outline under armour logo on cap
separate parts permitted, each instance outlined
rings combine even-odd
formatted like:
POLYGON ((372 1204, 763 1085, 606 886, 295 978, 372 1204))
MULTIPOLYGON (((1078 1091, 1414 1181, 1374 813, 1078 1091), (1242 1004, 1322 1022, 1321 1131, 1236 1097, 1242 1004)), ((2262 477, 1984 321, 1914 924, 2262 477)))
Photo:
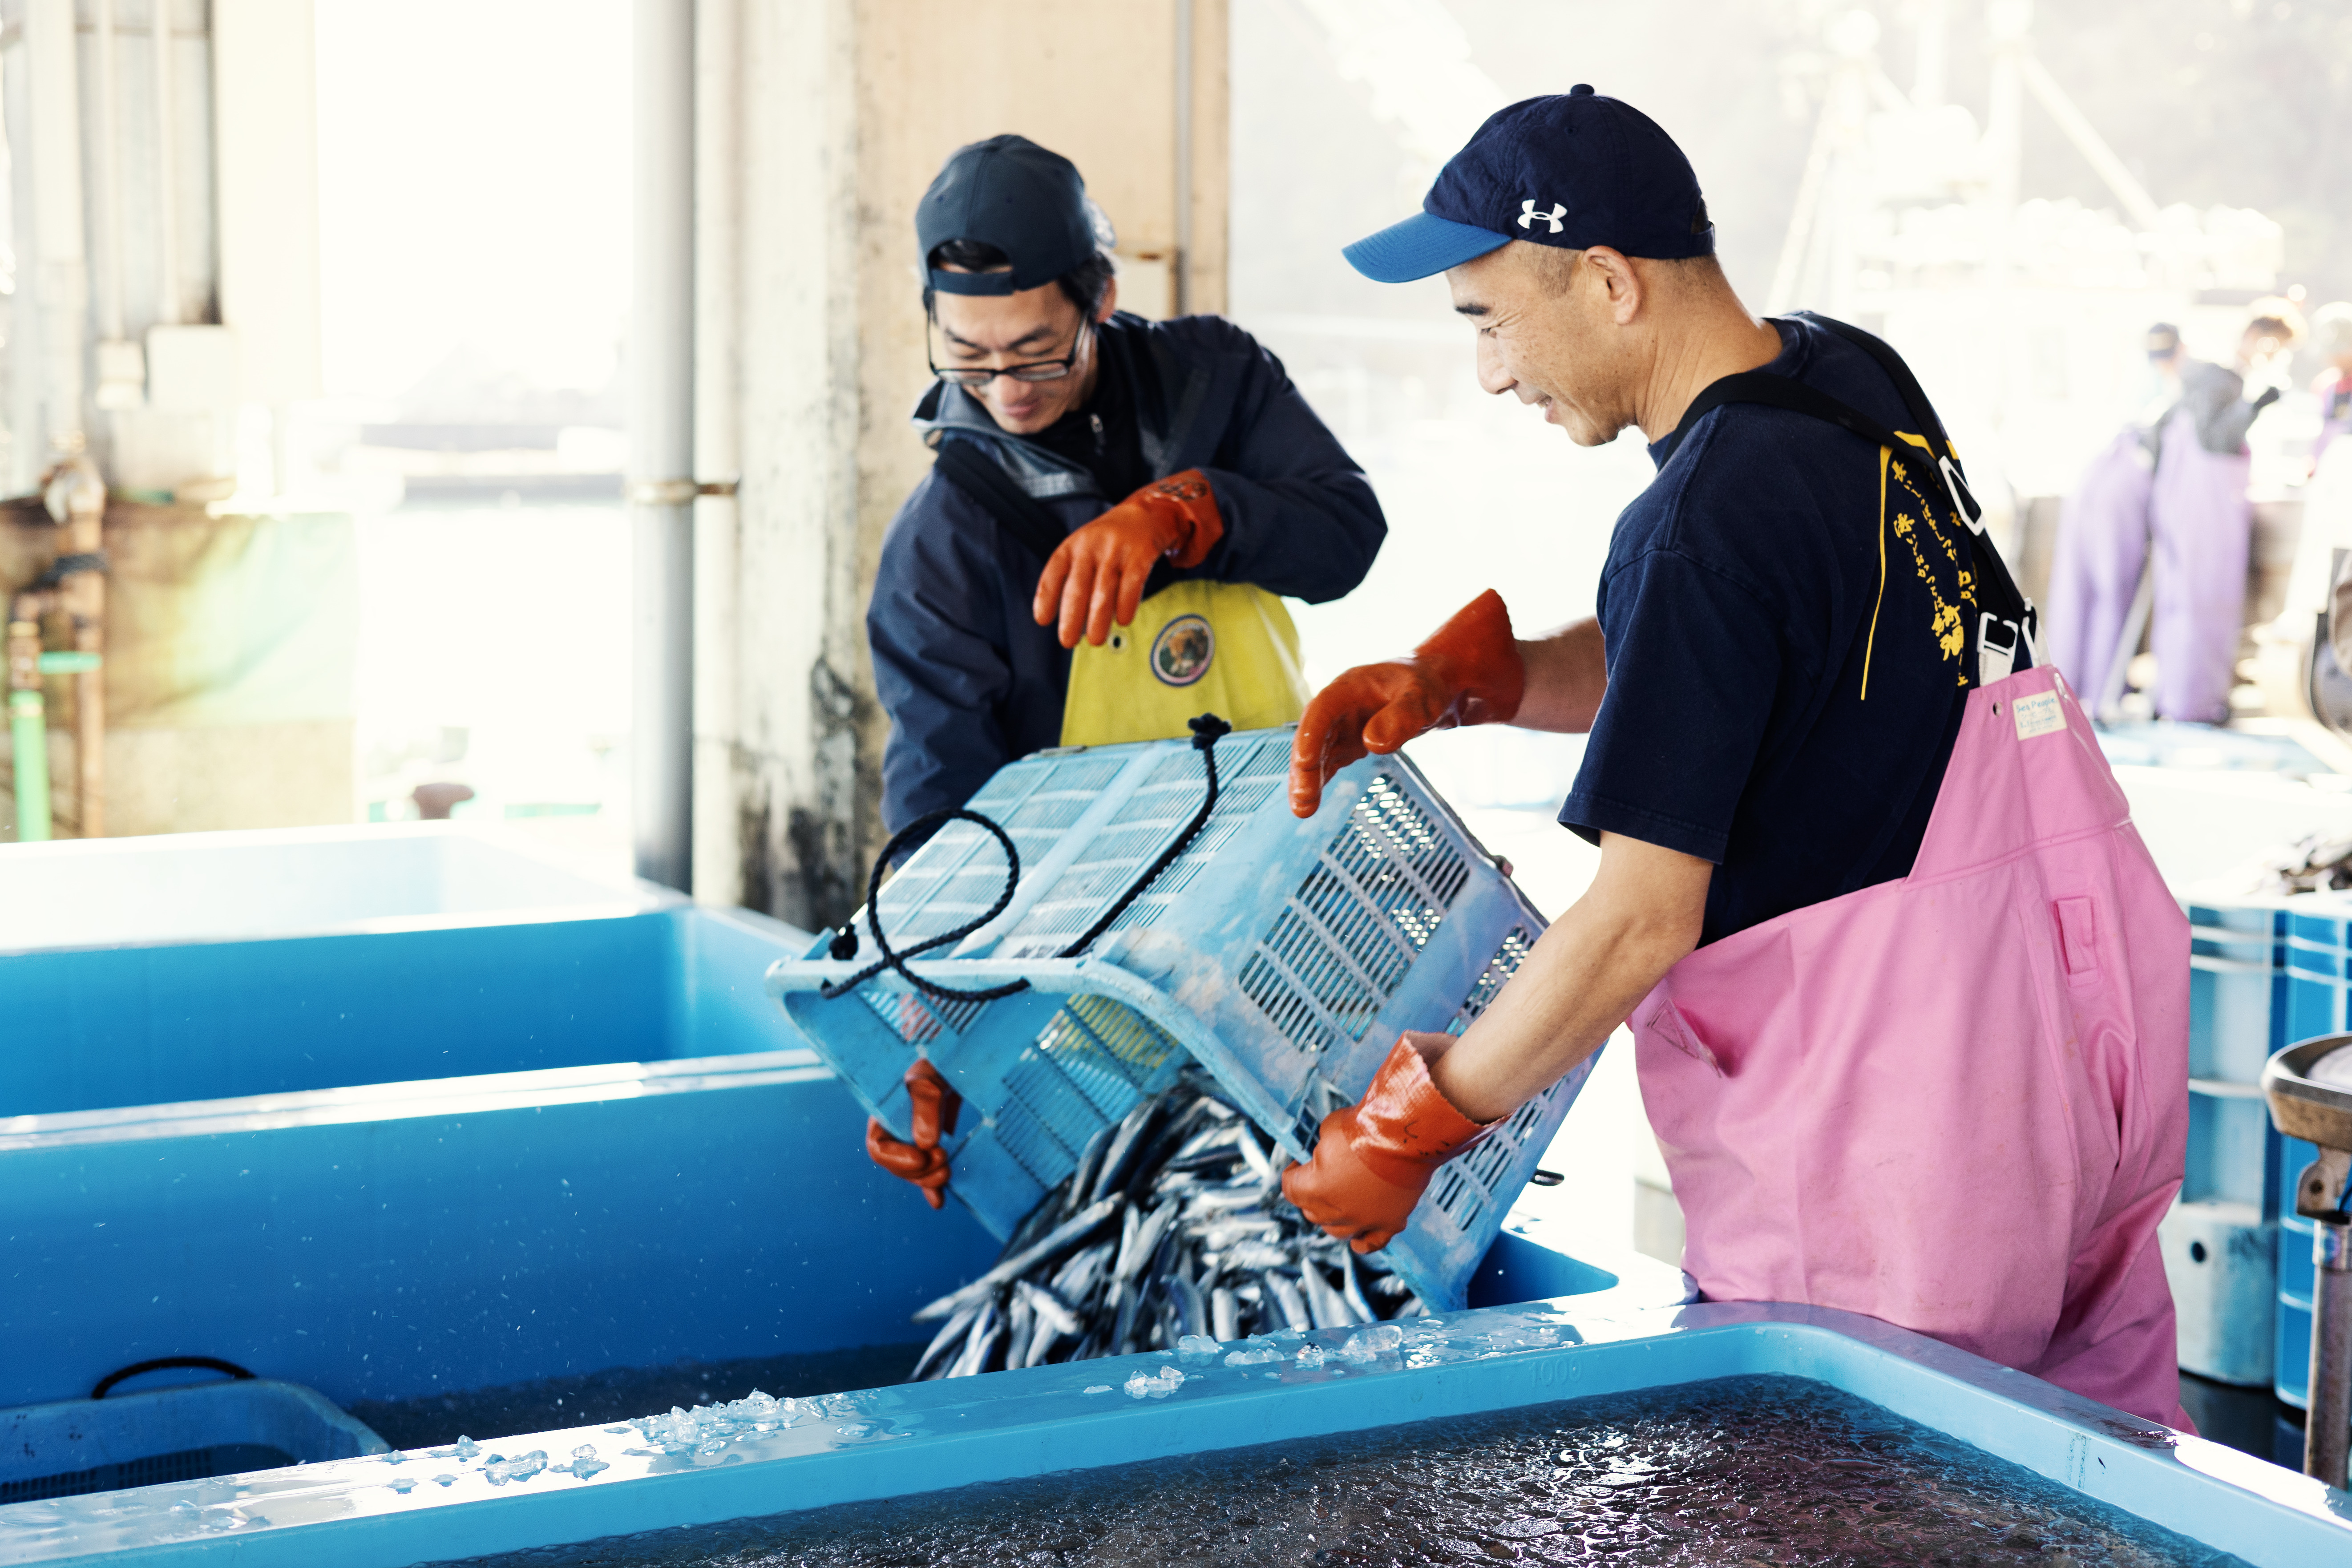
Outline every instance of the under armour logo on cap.
POLYGON ((1538 212, 1536 199, 1528 198, 1522 202, 1522 212, 1517 220, 1518 226, 1530 229, 1534 222, 1542 221, 1549 224, 1549 232, 1556 235, 1563 231, 1563 220, 1568 211, 1563 205, 1555 203, 1549 213, 1538 212))

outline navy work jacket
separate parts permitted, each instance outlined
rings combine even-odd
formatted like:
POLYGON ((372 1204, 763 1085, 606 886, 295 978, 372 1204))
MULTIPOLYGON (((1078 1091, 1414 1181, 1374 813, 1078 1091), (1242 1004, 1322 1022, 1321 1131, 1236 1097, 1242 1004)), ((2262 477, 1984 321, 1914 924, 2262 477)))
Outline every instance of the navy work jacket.
MULTIPOLYGON (((866 622, 877 691, 891 723, 883 765, 883 821, 891 832, 927 812, 962 805, 1006 762, 1059 742, 1071 658, 1052 627, 1035 625, 1031 606, 1044 564, 971 497, 934 471, 911 492, 885 535, 866 622)), ((1194 316, 1157 323, 1119 312, 1098 329, 1125 351, 1106 354, 1103 374, 1128 374, 1146 463, 1155 478, 1198 468, 1209 480, 1225 534, 1196 569, 1155 571, 1150 591, 1187 576, 1247 583, 1313 604, 1340 597, 1362 582, 1386 533, 1384 518, 1366 478, 1292 384, 1279 362, 1244 331, 1218 317, 1194 316)), ((914 422, 926 443, 974 441, 1057 518, 1066 534, 1126 498, 1103 496, 1091 472, 1035 443, 1003 431, 965 391, 936 382, 919 402, 914 422)))

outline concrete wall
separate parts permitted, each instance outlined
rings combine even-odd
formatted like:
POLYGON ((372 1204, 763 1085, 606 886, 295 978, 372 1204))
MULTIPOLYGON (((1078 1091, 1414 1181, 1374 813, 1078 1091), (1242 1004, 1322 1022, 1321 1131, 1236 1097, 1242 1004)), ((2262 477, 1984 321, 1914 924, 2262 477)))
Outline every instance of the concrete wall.
POLYGON ((1112 221, 1133 296, 1182 296, 1192 310, 1220 310, 1225 300, 1227 131, 1226 0, 699 0, 698 463, 702 478, 741 477, 737 496, 698 502, 695 889, 703 899, 745 903, 809 927, 839 922, 863 898, 870 858, 880 845, 878 769, 887 726, 874 698, 862 619, 885 527, 930 461, 905 422, 928 379, 911 214, 939 163, 957 144, 1016 131, 1073 158, 1112 221), (1190 17, 1190 253, 1179 258, 1178 37, 1190 17))

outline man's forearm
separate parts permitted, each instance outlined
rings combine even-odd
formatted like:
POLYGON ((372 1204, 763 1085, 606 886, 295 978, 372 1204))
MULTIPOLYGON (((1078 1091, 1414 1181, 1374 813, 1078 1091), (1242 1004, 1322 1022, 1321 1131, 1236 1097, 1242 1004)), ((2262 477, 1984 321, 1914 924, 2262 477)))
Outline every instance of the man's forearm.
POLYGON ((1432 1079, 1449 1102, 1471 1119, 1486 1122, 1508 1115, 1596 1050, 1665 973, 1697 944, 1712 868, 1707 862, 1611 834, 1602 835, 1603 868, 1586 895, 1549 928, 1497 999, 1431 1067, 1432 1079))
POLYGON ((1521 641, 1517 644, 1526 674, 1525 694, 1512 723, 1520 728, 1558 732, 1584 732, 1591 729, 1607 686, 1602 638, 1597 621, 1589 616, 1538 638, 1521 641))

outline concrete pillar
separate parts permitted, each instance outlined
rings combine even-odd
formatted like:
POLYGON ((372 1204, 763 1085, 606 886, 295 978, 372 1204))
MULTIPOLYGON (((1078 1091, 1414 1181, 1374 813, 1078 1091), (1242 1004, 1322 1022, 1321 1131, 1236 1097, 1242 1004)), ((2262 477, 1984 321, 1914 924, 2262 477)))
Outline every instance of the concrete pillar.
POLYGON ((874 696, 862 621, 884 528, 931 460, 905 422, 928 379, 911 214, 921 192, 952 147, 1001 132, 1019 132, 1074 159, 1118 231, 1127 297, 1184 298, 1192 311, 1221 310, 1226 295, 1227 0, 802 0, 786 7, 743 0, 699 0, 698 459, 704 479, 740 476, 739 494, 698 502, 695 888, 705 899, 744 903, 810 927, 839 922, 863 898, 871 858, 880 845, 878 769, 887 726, 874 696), (1178 83, 1189 78, 1191 101, 1180 114, 1178 83), (1176 58, 1181 37, 1190 37, 1189 71, 1176 58))

